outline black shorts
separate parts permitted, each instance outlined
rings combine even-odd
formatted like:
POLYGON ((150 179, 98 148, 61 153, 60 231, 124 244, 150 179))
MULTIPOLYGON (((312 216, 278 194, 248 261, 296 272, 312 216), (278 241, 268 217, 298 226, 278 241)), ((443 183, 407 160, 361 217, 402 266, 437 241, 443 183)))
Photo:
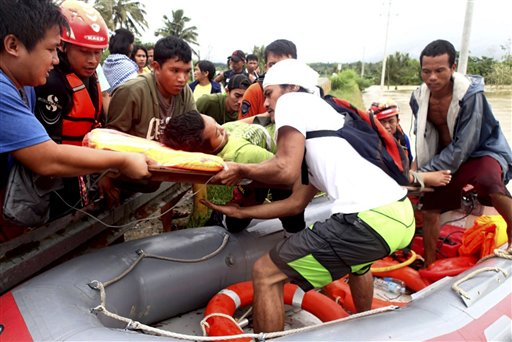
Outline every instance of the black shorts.
POLYGON ((368 271, 372 263, 409 244, 414 234, 415 226, 414 213, 408 198, 391 204, 357 214, 335 214, 325 221, 316 223, 311 227, 293 235, 279 243, 270 251, 270 257, 280 270, 305 291, 315 288, 319 288, 349 273, 361 275, 368 271))

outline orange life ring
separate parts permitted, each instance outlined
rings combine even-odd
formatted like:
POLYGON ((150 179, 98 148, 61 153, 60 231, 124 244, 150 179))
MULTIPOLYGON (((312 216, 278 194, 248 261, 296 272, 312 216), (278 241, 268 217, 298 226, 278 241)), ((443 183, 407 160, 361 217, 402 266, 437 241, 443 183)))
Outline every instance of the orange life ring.
MULTIPOLYGON (((357 313, 357 309, 355 307, 351 293, 349 285, 345 281, 345 277, 332 282, 323 287, 322 291, 329 297, 337 302, 346 310, 353 313, 357 313)), ((378 298, 373 298, 372 303, 371 309, 375 309, 392 305, 403 307, 407 305, 405 302, 389 301, 382 300, 378 298)))
MULTIPOLYGON (((236 309, 252 304, 253 298, 253 286, 251 281, 247 281, 232 285, 222 290, 213 297, 209 302, 204 313, 205 317, 214 314, 206 320, 207 324, 205 329, 208 336, 227 336, 245 333, 233 320, 220 316, 215 316, 215 314, 224 314, 232 317, 236 309)), ((324 322, 330 321, 348 316, 347 312, 328 297, 316 291, 312 290, 304 293, 297 285, 287 283, 284 287, 284 303, 295 307, 299 307, 314 315, 324 322)), ((244 339, 228 340, 231 341, 250 341, 250 339, 244 339)))

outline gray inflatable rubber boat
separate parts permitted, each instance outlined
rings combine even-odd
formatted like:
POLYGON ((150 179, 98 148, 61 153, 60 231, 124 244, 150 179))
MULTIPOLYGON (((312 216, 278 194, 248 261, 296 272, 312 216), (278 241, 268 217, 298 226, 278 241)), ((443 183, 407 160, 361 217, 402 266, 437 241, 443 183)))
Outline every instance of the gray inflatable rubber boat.
MULTIPOLYGON (((210 299, 221 290, 235 283, 250 280, 252 263, 285 236, 278 220, 257 221, 245 231, 237 234, 231 234, 221 227, 207 227, 176 231, 116 245, 73 259, 26 282, 0 297, 0 340, 68 341, 87 340, 95 341, 195 340, 207 340, 204 336, 176 335, 159 336, 138 330, 136 322, 150 326, 163 326, 160 322, 167 321, 169 326, 183 328, 190 323, 192 315, 199 321, 202 317, 202 311, 210 299), (109 312, 127 318, 129 322, 114 319, 105 314, 100 306, 101 302, 109 312)), ((512 260, 506 257, 492 257, 456 277, 447 277, 414 294, 407 307, 384 310, 329 323, 321 323, 309 329, 277 335, 276 340, 291 341, 418 340, 467 340, 512 341, 512 260)), ((306 209, 306 220, 308 224, 328 217, 330 204, 326 198, 317 198, 306 209)), ((273 336, 261 334, 258 338, 265 339, 273 336)))

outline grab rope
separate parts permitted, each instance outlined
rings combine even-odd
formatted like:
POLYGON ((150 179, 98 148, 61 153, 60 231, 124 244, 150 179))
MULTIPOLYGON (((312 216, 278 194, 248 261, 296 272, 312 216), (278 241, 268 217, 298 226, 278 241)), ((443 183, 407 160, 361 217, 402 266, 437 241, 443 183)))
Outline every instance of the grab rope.
POLYGON ((468 280, 481 273, 489 271, 500 272, 507 278, 508 277, 508 273, 506 271, 499 267, 484 267, 479 269, 472 272, 456 282, 452 285, 452 289, 458 294, 463 297, 469 300, 471 299, 467 292, 462 289, 459 285, 464 282, 468 280))
MULTIPOLYGON (((223 336, 201 336, 182 334, 156 328, 144 324, 111 312, 106 309, 104 298, 106 299, 105 288, 101 282, 95 281, 95 288, 100 291, 101 304, 90 310, 94 313, 101 313, 110 318, 126 323, 125 329, 136 330, 141 330, 148 333, 168 337, 185 340, 200 341, 210 341, 229 340, 241 338, 250 338, 262 341, 266 339, 285 336, 314 329, 320 326, 326 326, 341 322, 349 321, 354 319, 388 311, 392 311, 400 308, 396 306, 389 306, 359 313, 350 316, 327 322, 290 330, 268 333, 247 333, 235 335, 223 336)), ((205 333, 204 327, 208 318, 213 315, 209 315, 201 321, 201 325, 204 333, 205 333)), ((220 314, 213 314, 215 315, 233 319, 231 316, 220 314)))
POLYGON ((477 262, 480 263, 486 260, 494 257, 498 257, 510 260, 512 260, 512 247, 511 247, 507 249, 509 250, 504 250, 496 248, 495 250, 494 248, 493 254, 488 255, 482 258, 477 262))
MULTIPOLYGON (((94 279, 89 285, 92 289, 98 289, 96 284, 102 284, 102 286, 107 287, 123 278, 133 270, 139 263, 142 259, 146 258, 150 258, 167 261, 173 262, 186 263, 196 263, 204 261, 209 259, 220 253, 224 248, 227 244, 229 239, 229 235, 225 234, 223 238, 221 245, 214 251, 202 257, 195 259, 181 259, 155 255, 147 254, 141 249, 137 250, 138 257, 127 269, 117 276, 103 283, 94 279)), ((105 302, 102 298, 102 305, 105 302)))
MULTIPOLYGON (((506 271, 499 267, 484 267, 470 273, 463 278, 459 280, 452 285, 452 289, 458 294, 463 297, 469 300, 471 299, 467 293, 467 292, 462 289, 459 285, 464 282, 468 280, 481 273, 489 271, 500 272, 507 278, 508 274, 506 271)), ((507 250, 498 249, 494 249, 493 253, 479 260, 478 263, 480 263, 486 260, 491 258, 496 257, 512 260, 512 247, 507 250)))
MULTIPOLYGON (((351 316, 332 321, 295 329, 284 331, 269 333, 249 334, 251 333, 226 336, 199 336, 176 333, 152 327, 126 317, 119 315, 108 310, 106 306, 106 292, 105 288, 122 279, 134 269, 140 262, 143 258, 153 258, 167 261, 184 262, 200 262, 208 259, 218 254, 226 245, 230 235, 225 235, 221 245, 216 250, 209 254, 197 259, 179 259, 147 254, 142 250, 137 251, 138 257, 134 261, 127 269, 117 276, 103 283, 97 280, 90 281, 89 286, 100 292, 100 304, 91 310, 92 313, 100 313, 108 317, 127 324, 125 329, 136 330, 140 330, 152 334, 186 340, 203 341, 211 341, 228 340, 240 338, 250 338, 262 341, 269 338, 284 336, 312 329, 319 326, 323 326, 388 311, 396 310, 398 306, 389 306, 368 311, 351 315, 351 316)), ((238 325, 239 323, 235 321, 233 317, 223 314, 218 313, 209 315, 202 320, 200 324, 204 335, 206 334, 205 327, 209 324, 205 321, 212 316, 221 316, 232 320, 238 325)))

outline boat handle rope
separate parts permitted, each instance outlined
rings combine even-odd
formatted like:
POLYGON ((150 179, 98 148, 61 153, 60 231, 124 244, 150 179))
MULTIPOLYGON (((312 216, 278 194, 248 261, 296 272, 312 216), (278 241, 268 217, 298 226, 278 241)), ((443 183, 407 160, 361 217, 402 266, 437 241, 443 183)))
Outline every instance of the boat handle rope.
MULTIPOLYGON (((210 341, 229 340, 243 338, 249 338, 261 341, 271 338, 280 337, 314 329, 320 326, 324 326, 351 320, 362 317, 399 309, 399 306, 388 306, 359 313, 354 314, 350 316, 331 321, 295 329, 284 331, 265 333, 247 333, 235 335, 221 336, 201 336, 182 334, 156 328, 147 325, 119 315, 109 311, 106 307, 104 301, 106 297, 105 288, 101 282, 95 281, 94 285, 96 290, 100 291, 101 304, 91 310, 92 313, 101 313, 106 316, 126 324, 125 330, 136 330, 167 337, 185 340, 198 341, 210 341)), ((205 320, 213 316, 218 316, 227 317, 227 315, 216 313, 206 317, 200 322, 204 332, 203 322, 207 324, 205 320)), ((230 315, 229 319, 233 319, 230 315)))
MULTIPOLYGON (((471 299, 467 293, 459 286, 461 283, 466 281, 480 273, 488 271, 502 272, 506 279, 508 276, 508 274, 506 271, 501 268, 497 267, 485 267, 474 271, 469 274, 463 278, 459 280, 452 285, 452 290, 453 290, 462 297, 463 297, 469 300, 471 299)), ((512 260, 512 246, 507 250, 503 250, 498 248, 494 249, 493 254, 488 255, 480 259, 477 263, 480 263, 486 260, 491 258, 496 257, 512 260)))
POLYGON ((500 272, 504 275, 505 279, 506 278, 508 277, 508 273, 503 269, 499 267, 484 267, 479 269, 472 272, 461 279, 457 281, 452 285, 452 289, 458 294, 463 297, 469 300, 471 299, 467 292, 462 289, 459 285, 464 282, 468 280, 481 273, 489 271, 500 272))
POLYGON ((494 249, 493 254, 490 254, 480 259, 477 263, 480 263, 486 260, 494 257, 498 257, 510 260, 512 260, 512 246, 508 248, 508 250, 499 249, 499 248, 494 249))
MULTIPOLYGON (((209 259, 217 255, 224 249, 227 244, 229 239, 229 235, 225 234, 222 242, 220 246, 212 252, 206 255, 199 258, 193 259, 186 259, 174 258, 149 254, 146 254, 144 250, 140 249, 136 251, 138 257, 134 261, 127 269, 117 276, 107 281, 103 282, 96 280, 91 281, 88 285, 93 289, 98 290, 98 284, 102 284, 105 288, 118 281, 125 277, 128 274, 137 266, 142 259, 146 258, 150 258, 162 260, 171 262, 188 263, 196 263, 204 261, 209 259)), ((104 304, 104 301, 101 303, 104 304)))

